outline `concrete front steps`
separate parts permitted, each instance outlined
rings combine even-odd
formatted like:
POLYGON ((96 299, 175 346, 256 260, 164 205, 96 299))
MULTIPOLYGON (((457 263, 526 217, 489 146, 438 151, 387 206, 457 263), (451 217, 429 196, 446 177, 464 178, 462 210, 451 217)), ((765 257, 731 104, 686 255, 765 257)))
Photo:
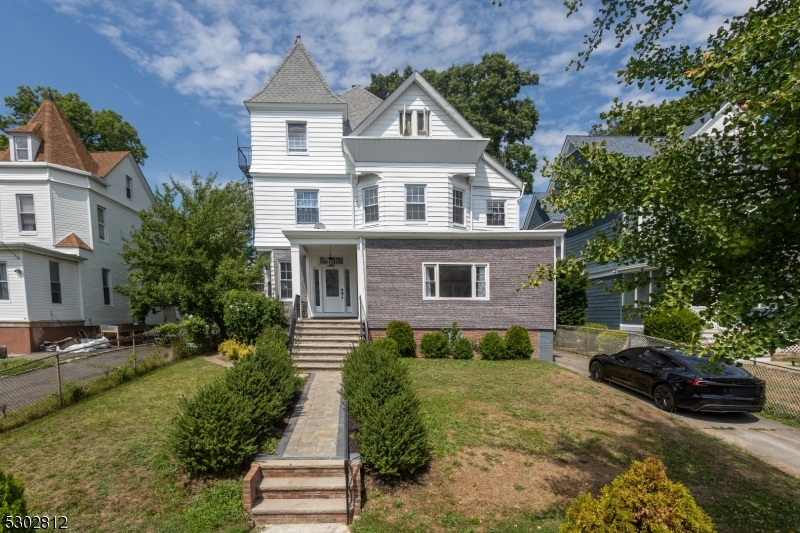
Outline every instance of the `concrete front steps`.
POLYGON ((346 481, 343 460, 312 460, 277 459, 254 462, 244 481, 244 500, 245 506, 257 524, 280 524, 347 523, 346 481))
POLYGON ((357 319, 307 319, 297 322, 292 355, 296 365, 301 371, 335 371, 340 369, 342 362, 353 345, 360 341, 361 331, 361 325, 357 319))

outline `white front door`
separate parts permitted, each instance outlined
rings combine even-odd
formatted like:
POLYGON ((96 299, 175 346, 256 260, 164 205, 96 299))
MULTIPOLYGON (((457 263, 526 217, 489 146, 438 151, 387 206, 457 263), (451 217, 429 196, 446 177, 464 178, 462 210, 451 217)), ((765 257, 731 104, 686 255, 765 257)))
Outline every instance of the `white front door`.
POLYGON ((345 289, 343 281, 343 268, 332 268, 328 267, 323 269, 323 279, 324 283, 323 294, 323 312, 342 313, 345 311, 345 289))

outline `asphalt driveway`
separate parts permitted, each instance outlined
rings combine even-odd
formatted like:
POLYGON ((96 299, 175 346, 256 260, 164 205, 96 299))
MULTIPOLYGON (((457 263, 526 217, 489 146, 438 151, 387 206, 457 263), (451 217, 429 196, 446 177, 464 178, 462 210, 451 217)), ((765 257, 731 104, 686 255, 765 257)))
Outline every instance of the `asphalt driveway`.
MULTIPOLYGON (((643 407, 662 412, 664 416, 673 417, 689 425, 726 442, 735 445, 786 472, 800 479, 800 430, 793 428, 772 420, 750 413, 695 413, 681 410, 672 414, 666 413, 657 409, 650 398, 617 385, 609 384, 607 386, 641 401, 643 407)), ((588 378, 589 359, 582 356, 555 350, 555 362, 561 366, 588 378)))

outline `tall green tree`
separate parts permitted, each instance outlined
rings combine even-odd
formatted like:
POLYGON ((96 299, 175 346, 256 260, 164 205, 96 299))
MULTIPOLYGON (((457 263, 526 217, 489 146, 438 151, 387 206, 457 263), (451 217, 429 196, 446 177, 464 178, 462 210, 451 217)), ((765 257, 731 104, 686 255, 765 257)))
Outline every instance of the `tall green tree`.
POLYGON ((226 333, 223 302, 225 293, 233 289, 251 289, 260 278, 262 267, 251 241, 253 226, 253 204, 248 185, 240 181, 231 181, 221 185, 215 184, 216 174, 210 174, 205 178, 194 172, 188 185, 170 177, 170 183, 156 189, 154 202, 148 209, 140 212, 140 227, 133 230, 123 243, 122 260, 129 270, 126 284, 115 286, 115 291, 128 296, 131 316, 140 320, 149 312, 175 306, 181 314, 192 314, 217 324, 224 337, 226 333))
MULTIPOLYGON (((540 117, 530 97, 518 98, 521 88, 539 84, 539 75, 523 70, 501 53, 486 53, 479 62, 453 66, 443 71, 424 69, 421 75, 483 135, 490 140, 486 150, 520 178, 525 184, 525 193, 532 193, 533 174, 537 166, 537 159, 530 146, 525 143, 534 133, 540 117)), ((371 84, 366 89, 382 99, 386 98, 414 72, 408 65, 401 74, 398 68, 387 74, 371 73, 371 84)))
MULTIPOLYGON (((663 130, 662 139, 645 134, 643 140, 656 148, 655 155, 645 160, 606 152, 602 145, 581 147, 582 166, 562 157, 547 166, 544 174, 553 180, 552 208, 566 213, 565 228, 585 226, 609 213, 623 213, 610 236, 599 234, 582 250, 587 258, 599 263, 633 264, 643 258, 656 267, 653 305, 669 308, 688 306, 696 294, 703 294, 710 304, 703 316, 727 328, 714 345, 715 357, 730 358, 759 355, 800 341, 800 68, 800 0, 760 0, 754 8, 727 21, 702 47, 668 46, 661 43, 691 0, 601 0, 594 30, 586 39, 587 46, 573 64, 581 69, 608 33, 619 43, 633 35, 636 39, 631 57, 618 75, 625 84, 676 91, 676 100, 646 109, 640 104, 616 104, 606 118, 617 123, 640 121, 643 132, 663 130), (717 131, 687 139, 682 129, 699 118, 722 110, 727 114, 717 131)), ((570 14, 584 7, 582 1, 567 2, 570 14)))
POLYGON ((566 257, 557 261, 557 267, 560 273, 556 286, 556 312, 557 324, 561 325, 582 326, 586 320, 585 312, 588 305, 587 289, 589 288, 590 281, 585 269, 586 263, 581 259, 570 257, 566 257))
MULTIPOLYGON (((148 156, 136 129, 119 114, 111 110, 104 109, 95 111, 74 92, 62 94, 56 90, 38 86, 34 89, 28 86, 18 86, 16 95, 4 97, 5 106, 12 111, 9 115, 0 115, 0 130, 4 131, 26 124, 39 107, 49 91, 59 109, 73 128, 83 143, 90 152, 105 151, 130 151, 139 165, 143 165, 148 156)), ((8 148, 8 138, 0 134, 0 150, 8 148)))

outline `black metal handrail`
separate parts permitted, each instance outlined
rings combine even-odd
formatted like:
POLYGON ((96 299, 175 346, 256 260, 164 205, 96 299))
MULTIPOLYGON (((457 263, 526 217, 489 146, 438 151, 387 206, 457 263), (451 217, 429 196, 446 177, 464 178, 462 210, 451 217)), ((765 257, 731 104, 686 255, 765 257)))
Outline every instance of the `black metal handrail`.
POLYGON ((295 335, 296 327, 296 323, 298 319, 300 312, 300 294, 295 295, 290 322, 289 333, 289 350, 290 354, 292 354, 295 335))
POLYGON ((364 308, 362 296, 359 295, 359 318, 361 325, 361 330, 362 340, 369 341, 369 328, 367 316, 365 308, 364 308))

